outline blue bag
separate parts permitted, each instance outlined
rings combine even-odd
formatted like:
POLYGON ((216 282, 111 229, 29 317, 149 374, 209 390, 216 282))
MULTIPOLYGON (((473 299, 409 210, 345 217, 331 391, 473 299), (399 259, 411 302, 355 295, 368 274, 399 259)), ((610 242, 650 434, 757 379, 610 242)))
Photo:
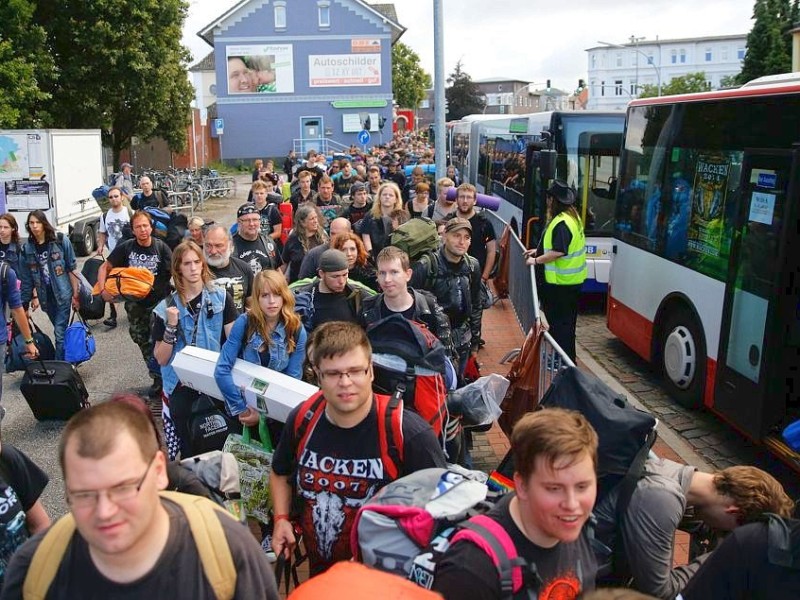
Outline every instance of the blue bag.
POLYGON ((80 313, 73 312, 70 323, 65 332, 64 339, 64 361, 74 364, 78 364, 87 361, 93 356, 96 351, 96 344, 93 335, 80 314, 80 313), (77 313, 78 321, 74 322, 77 313))
MULTIPOLYGON (((7 341, 7 348, 5 360, 5 372, 10 373, 17 371, 25 371, 27 366, 32 363, 31 359, 23 355, 26 351, 25 339, 22 333, 18 333, 17 335, 7 341)), ((55 348, 50 338, 36 326, 34 322, 29 319, 29 325, 35 345, 39 351, 39 354, 42 360, 53 360, 55 357, 55 348)))

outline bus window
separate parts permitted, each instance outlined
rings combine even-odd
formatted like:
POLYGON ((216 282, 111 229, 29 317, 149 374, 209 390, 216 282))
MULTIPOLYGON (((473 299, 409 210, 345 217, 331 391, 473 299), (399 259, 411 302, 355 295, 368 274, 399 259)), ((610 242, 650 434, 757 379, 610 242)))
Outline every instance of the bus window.
MULTIPOLYGON (((580 202, 578 209, 584 220, 587 231, 611 233, 613 225, 617 178, 618 159, 622 142, 622 133, 595 133, 589 131, 580 133, 577 164, 573 167, 571 160, 569 166, 578 171, 572 181, 577 180, 576 185, 580 202)), ((572 177, 572 168, 568 172, 568 177, 572 177)))

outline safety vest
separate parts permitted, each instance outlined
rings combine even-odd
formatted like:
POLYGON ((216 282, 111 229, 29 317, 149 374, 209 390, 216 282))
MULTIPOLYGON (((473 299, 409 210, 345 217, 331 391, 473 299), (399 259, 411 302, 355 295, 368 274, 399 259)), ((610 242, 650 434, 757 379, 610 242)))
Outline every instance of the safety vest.
POLYGON ((552 236, 554 228, 561 222, 565 222, 571 234, 572 238, 566 254, 551 262, 544 263, 546 283, 558 285, 581 285, 587 277, 587 268, 585 254, 585 237, 580 222, 566 212, 562 212, 552 219, 545 232, 543 244, 544 254, 552 249, 552 236))

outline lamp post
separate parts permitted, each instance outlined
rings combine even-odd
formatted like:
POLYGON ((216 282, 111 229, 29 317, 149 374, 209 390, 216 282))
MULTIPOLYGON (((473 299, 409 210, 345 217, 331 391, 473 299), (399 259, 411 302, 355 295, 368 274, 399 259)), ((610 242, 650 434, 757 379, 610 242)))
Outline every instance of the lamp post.
MULTIPOLYGON (((636 47, 633 47, 601 41, 598 40, 598 44, 614 48, 625 49, 629 49, 646 58, 648 64, 653 67, 656 72, 657 78, 657 95, 660 96, 662 87, 660 65, 656 66, 653 62, 650 57, 636 47)), ((659 63, 660 61, 660 53, 659 55, 659 63)))

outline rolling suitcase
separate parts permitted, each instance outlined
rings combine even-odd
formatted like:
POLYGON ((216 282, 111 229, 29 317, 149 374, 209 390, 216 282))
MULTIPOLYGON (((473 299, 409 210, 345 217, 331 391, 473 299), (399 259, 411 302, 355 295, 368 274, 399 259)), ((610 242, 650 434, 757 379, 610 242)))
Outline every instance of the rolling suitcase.
POLYGON ((22 393, 37 420, 67 420, 82 409, 89 407, 88 392, 80 375, 74 365, 64 361, 46 360, 41 360, 27 365, 20 387, 22 393))

